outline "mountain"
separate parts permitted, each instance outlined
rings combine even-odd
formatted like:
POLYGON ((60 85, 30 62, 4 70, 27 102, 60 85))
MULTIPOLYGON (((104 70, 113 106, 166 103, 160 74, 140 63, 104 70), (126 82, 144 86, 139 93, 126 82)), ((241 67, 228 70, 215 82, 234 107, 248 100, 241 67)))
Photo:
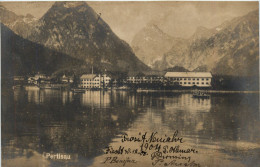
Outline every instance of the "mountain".
POLYGON ((173 66, 175 67, 165 69, 164 71, 171 72, 190 72, 190 71, 184 68, 185 67, 177 66, 173 66))
POLYGON ((35 29, 28 38, 30 40, 45 46, 86 62, 89 64, 93 65, 97 68, 104 68, 108 70, 128 71, 131 70, 145 70, 149 69, 146 65, 141 62, 135 55, 129 45, 125 42, 117 37, 110 28, 103 20, 100 15, 96 13, 93 9, 84 2, 56 2, 39 21, 35 29))
POLYGON ((169 51, 165 53, 163 59, 155 63, 158 69, 163 69, 176 66, 182 66, 191 71, 210 71, 214 74, 241 76, 247 76, 258 75, 259 65, 259 24, 258 11, 253 11, 242 17, 236 18, 219 26, 209 30, 203 28, 189 39, 188 42, 181 43, 177 45, 173 45, 169 51))
POLYGON ((207 72, 208 70, 207 66, 205 65, 201 66, 199 66, 192 71, 194 72, 207 72))
POLYGON ((94 66, 95 71, 111 70, 113 71, 146 70, 150 69, 136 57, 131 48, 127 43, 117 37, 110 28, 96 12, 84 2, 55 2, 53 6, 45 13, 43 17, 38 20, 29 15, 25 16, 19 16, 3 7, 4 6, 0 6, 1 22, 8 27, 18 35, 33 42, 48 48, 80 60, 88 64, 89 67, 94 66))
POLYGON ((131 45, 136 56, 146 64, 150 66, 157 60, 162 58, 162 57, 165 52, 166 51, 170 49, 174 40, 177 40, 162 31, 157 25, 150 23, 149 23, 135 35, 131 43, 131 45))
POLYGON ((0 4, 0 21, 14 32, 19 35, 25 38, 26 38, 30 35, 38 21, 36 18, 29 14, 28 14, 25 16, 20 15, 16 15, 14 12, 10 11, 0 4))
POLYGON ((51 74, 59 70, 70 70, 74 68, 79 68, 77 67, 81 66, 85 64, 79 60, 53 50, 47 48, 43 46, 30 41, 23 38, 17 35, 7 27, 1 23, 1 59, 2 73, 1 71, 2 78, 11 78, 16 75, 25 75, 40 72, 47 74, 51 74))
POLYGON ((192 36, 190 40, 194 42, 201 39, 207 39, 211 36, 217 32, 217 30, 215 29, 209 29, 205 27, 200 26, 198 27, 197 28, 195 32, 192 36))

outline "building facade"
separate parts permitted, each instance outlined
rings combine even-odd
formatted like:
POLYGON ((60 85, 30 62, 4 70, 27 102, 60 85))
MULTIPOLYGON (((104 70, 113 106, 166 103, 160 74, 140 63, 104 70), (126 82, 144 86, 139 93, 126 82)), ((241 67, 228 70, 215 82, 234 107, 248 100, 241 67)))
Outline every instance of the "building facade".
POLYGON ((43 81, 49 78, 44 74, 38 73, 33 76, 28 77, 28 81, 27 79, 28 83, 29 84, 39 84, 43 82, 45 82, 43 81))
POLYGON ((111 78, 105 74, 104 75, 98 74, 100 75, 94 74, 85 74, 80 77, 80 87, 83 88, 106 88, 108 87, 111 80, 111 78))
POLYGON ((194 87, 192 86, 201 87, 211 87, 212 74, 209 72, 167 72, 165 75, 165 77, 170 84, 171 85, 178 85, 184 87, 194 87))
POLYGON ((126 83, 133 84, 151 84, 162 83, 164 79, 163 75, 157 73, 151 72, 140 72, 138 73, 132 73, 128 74, 128 77, 126 79, 126 83))

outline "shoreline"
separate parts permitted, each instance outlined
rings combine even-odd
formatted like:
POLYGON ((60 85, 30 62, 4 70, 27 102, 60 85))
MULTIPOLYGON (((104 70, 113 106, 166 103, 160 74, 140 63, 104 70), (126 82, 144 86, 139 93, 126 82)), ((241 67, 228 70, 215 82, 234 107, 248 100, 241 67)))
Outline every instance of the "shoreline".
MULTIPOLYGON (((162 90, 164 89, 159 90, 147 89, 129 89, 125 90, 113 89, 106 90, 100 89, 101 90, 96 90, 84 89, 87 91, 128 91, 145 92, 165 92, 182 93, 192 93, 196 91, 196 90, 189 89, 177 90, 162 90)), ((208 93, 212 94, 217 93, 215 94, 222 93, 220 94, 229 93, 240 93, 255 94, 259 94, 260 92, 260 91, 244 91, 240 90, 242 91, 236 90, 199 90, 199 91, 208 93)), ((38 86, 29 85, 27 85, 25 86, 23 87, 36 87, 38 86)), ((45 88, 41 89, 42 90, 45 88)), ((53 88, 52 90, 54 90, 53 88)))
MULTIPOLYGON (((223 90, 200 90, 200 91, 208 93, 213 93, 211 94, 216 93, 242 93, 255 94, 259 94, 260 92, 260 91, 239 91, 223 90)), ((194 90, 137 90, 137 92, 167 92, 182 93, 192 93, 196 91, 194 90)))

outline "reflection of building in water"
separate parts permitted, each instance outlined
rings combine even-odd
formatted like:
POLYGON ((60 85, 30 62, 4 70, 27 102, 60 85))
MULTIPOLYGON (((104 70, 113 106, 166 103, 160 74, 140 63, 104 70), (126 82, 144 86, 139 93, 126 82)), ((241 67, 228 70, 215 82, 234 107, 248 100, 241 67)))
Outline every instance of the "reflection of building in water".
POLYGON ((105 108, 110 106, 111 98, 111 92, 105 91, 86 91, 83 95, 82 93, 81 103, 82 105, 92 107, 105 108))
POLYGON ((101 107, 101 108, 105 107, 105 108, 113 106, 127 106, 133 108, 138 107, 153 106, 160 107, 164 104, 160 103, 163 101, 157 101, 152 99, 149 95, 136 93, 125 91, 86 91, 85 94, 82 94, 82 98, 80 99, 82 104, 83 105, 91 107, 101 107))
POLYGON ((165 74, 165 78, 167 78, 171 83, 176 85, 180 85, 184 87, 190 87, 194 86, 201 87, 211 87, 211 82, 212 76, 210 72, 168 72, 165 74))
POLYGON ((189 112, 209 112, 211 107, 211 99, 204 99, 192 98, 192 95, 190 94, 181 94, 181 95, 171 99, 166 100, 166 101, 165 105, 166 109, 175 110, 177 110, 189 112))
POLYGON ((180 96, 166 100, 165 105, 165 110, 162 114, 163 123, 164 122, 168 124, 168 126, 176 128, 181 131, 182 131, 183 135, 191 135, 196 132, 196 133, 200 131, 205 131, 206 122, 210 119, 209 118, 211 107, 211 99, 202 99, 192 98, 192 94, 181 94, 180 96))
POLYGON ((70 91, 63 91, 62 94, 62 102, 64 106, 66 103, 72 102, 73 98, 73 93, 70 91))
POLYGON ((40 90, 39 88, 35 86, 36 87, 27 87, 26 89, 28 93, 28 102, 33 103, 40 104, 40 90))
POLYGON ((52 102, 57 101, 55 102, 62 100, 63 104, 64 104, 68 101, 72 101, 72 97, 71 93, 67 92, 61 92, 60 90, 44 89, 43 90, 38 88, 39 87, 33 86, 29 86, 31 87, 26 87, 27 93, 28 102, 32 103, 41 104, 48 102, 52 102))
POLYGON ((112 97, 112 100, 114 104, 126 104, 127 99, 128 99, 127 95, 130 93, 126 91, 112 91, 112 95, 111 93, 112 97))

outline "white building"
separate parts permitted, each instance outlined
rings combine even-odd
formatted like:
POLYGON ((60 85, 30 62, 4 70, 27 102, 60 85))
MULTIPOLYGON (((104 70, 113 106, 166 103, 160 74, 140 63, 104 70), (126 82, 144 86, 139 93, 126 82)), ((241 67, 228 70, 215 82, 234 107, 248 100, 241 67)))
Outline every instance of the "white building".
POLYGON ((45 74, 36 73, 38 74, 35 74, 35 76, 28 77, 28 83, 31 84, 36 84, 40 83, 40 80, 44 80, 48 78, 47 77, 45 74))
POLYGON ((73 77, 68 77, 64 74, 61 78, 62 83, 73 83, 73 77))
POLYGON ((190 87, 194 86, 201 87, 211 87, 212 74, 209 72, 167 72, 165 75, 165 77, 171 84, 178 85, 185 87, 190 87))
POLYGON ((144 72, 130 72, 128 73, 128 77, 126 79, 127 83, 142 84, 149 84, 158 83, 162 83, 164 79, 163 76, 162 72, 146 71, 144 72))
POLYGON ((111 78, 105 74, 104 75, 90 74, 85 74, 80 77, 80 87, 83 88, 104 88, 108 87, 109 84, 111 80, 111 78))

